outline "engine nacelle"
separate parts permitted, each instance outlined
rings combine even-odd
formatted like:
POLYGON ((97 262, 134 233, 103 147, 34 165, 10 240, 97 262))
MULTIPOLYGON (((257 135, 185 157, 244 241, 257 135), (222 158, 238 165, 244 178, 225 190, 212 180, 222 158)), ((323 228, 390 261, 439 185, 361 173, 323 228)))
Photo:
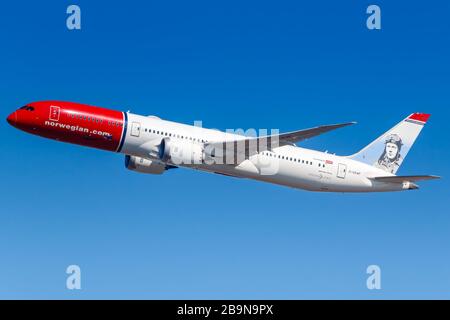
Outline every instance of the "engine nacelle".
POLYGON ((191 141, 190 142, 180 141, 175 141, 168 138, 163 138, 159 146, 158 155, 159 159, 165 162, 170 160, 173 164, 178 165, 190 165, 201 164, 204 159, 204 154, 202 146, 195 143, 191 141))
POLYGON ((145 158, 133 156, 126 155, 125 158, 125 167, 130 170, 142 173, 151 174, 162 174, 166 169, 166 165, 159 162, 156 162, 145 158))

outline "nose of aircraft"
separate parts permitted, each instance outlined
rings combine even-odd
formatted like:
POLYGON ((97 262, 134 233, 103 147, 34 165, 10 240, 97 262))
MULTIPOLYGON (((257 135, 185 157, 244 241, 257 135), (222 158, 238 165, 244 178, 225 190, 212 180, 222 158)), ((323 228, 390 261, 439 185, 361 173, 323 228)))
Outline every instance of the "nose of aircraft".
POLYGON ((15 125, 17 120, 17 116, 16 112, 11 113, 7 118, 7 121, 10 125, 14 126, 15 125))

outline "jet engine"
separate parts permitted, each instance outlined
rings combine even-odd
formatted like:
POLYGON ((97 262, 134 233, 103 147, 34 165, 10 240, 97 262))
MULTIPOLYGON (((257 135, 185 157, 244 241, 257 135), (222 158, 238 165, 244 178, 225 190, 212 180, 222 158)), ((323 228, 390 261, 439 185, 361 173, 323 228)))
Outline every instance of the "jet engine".
POLYGON ((159 162, 144 158, 140 157, 125 155, 125 167, 130 170, 142 173, 151 174, 161 174, 167 169, 165 164, 159 162))
POLYGON ((180 141, 172 140, 169 138, 163 138, 158 148, 158 156, 160 160, 165 162, 170 160, 174 164, 190 165, 201 164, 204 159, 204 154, 202 146, 191 141, 180 141))

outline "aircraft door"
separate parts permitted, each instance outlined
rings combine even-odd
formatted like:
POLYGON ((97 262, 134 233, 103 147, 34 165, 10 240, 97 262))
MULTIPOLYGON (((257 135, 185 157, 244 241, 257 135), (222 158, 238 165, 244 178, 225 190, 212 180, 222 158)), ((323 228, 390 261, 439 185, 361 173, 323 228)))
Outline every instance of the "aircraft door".
POLYGON ((347 165, 343 164, 338 164, 338 168, 337 177, 343 179, 346 177, 347 169, 347 165))
POLYGON ((138 137, 140 136, 140 132, 141 126, 139 122, 132 122, 131 132, 131 136, 138 137))

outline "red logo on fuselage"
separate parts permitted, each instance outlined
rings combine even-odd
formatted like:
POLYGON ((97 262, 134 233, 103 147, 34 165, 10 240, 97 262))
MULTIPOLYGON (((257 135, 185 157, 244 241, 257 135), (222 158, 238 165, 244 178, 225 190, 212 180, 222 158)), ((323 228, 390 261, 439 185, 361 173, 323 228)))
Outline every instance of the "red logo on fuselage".
POLYGON ((50 108, 49 120, 55 121, 59 121, 60 113, 60 108, 59 106, 55 106, 51 105, 50 108))

